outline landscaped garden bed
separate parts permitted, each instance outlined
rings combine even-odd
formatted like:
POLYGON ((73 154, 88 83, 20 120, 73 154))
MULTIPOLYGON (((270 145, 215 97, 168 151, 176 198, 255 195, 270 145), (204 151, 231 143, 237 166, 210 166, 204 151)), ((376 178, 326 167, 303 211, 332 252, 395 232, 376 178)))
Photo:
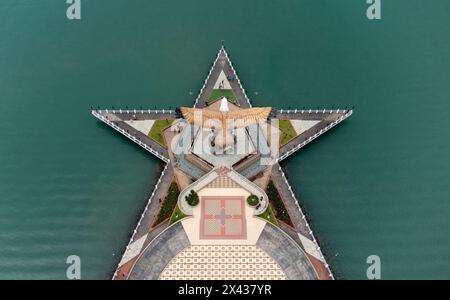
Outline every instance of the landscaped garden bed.
POLYGON ((163 120, 155 120, 155 121, 148 135, 151 138, 160 144, 164 146, 166 146, 165 140, 163 134, 163 130, 169 126, 173 123, 173 120, 161 119, 163 120))
POLYGON ((208 104, 211 104, 220 99, 224 97, 225 97, 232 103, 236 103, 236 97, 234 93, 231 89, 216 89, 212 91, 211 94, 208 99, 208 104))
POLYGON ((175 207, 177 206, 177 202, 180 191, 176 183, 172 182, 169 188, 167 195, 164 200, 161 206, 153 226, 154 227, 158 225, 170 217, 171 217, 175 207))
POLYGON ((266 210, 261 214, 256 217, 259 217, 266 220, 266 221, 270 222, 275 225, 278 225, 276 219, 276 218, 272 209, 271 204, 269 204, 266 210))
POLYGON ((297 136, 297 134, 290 121, 291 120, 279 120, 279 128, 281 132, 280 137, 280 145, 284 145, 288 143, 290 141, 297 136))

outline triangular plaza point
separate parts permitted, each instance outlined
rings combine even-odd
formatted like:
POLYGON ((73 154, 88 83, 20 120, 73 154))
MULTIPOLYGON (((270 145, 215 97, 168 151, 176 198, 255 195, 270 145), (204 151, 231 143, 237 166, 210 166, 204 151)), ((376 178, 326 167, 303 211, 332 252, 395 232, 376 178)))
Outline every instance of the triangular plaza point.
POLYGON ((223 70, 222 70, 213 88, 214 89, 226 89, 224 90, 232 89, 232 88, 223 70))

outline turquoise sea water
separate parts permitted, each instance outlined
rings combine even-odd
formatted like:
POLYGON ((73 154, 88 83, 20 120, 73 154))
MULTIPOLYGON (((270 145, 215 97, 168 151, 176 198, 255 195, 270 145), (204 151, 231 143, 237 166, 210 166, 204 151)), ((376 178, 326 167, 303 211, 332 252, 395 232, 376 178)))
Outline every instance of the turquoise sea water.
POLYGON ((285 162, 287 174, 311 220, 311 224, 338 278, 365 278, 367 255, 378 254, 382 260, 382 278, 450 278, 450 57, 450 3, 446 0, 423 1, 415 0, 382 1, 382 21, 367 21, 365 1, 303 0, 206 1, 82 0, 82 21, 67 21, 65 0, 1 0, 0 8, 0 278, 65 278, 66 256, 76 254, 82 258, 82 279, 110 279, 159 174, 160 162, 90 116, 90 106, 163 108, 192 104, 223 39, 232 60, 254 104, 287 108, 356 106, 354 115, 338 127, 285 162))

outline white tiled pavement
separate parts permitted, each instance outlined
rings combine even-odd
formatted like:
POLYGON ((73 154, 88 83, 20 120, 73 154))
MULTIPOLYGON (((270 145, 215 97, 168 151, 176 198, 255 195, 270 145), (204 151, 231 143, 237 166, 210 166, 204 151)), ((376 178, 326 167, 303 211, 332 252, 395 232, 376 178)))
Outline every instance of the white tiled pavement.
POLYGON ((126 123, 134 128, 139 131, 146 135, 148 135, 155 121, 156 120, 128 120, 130 121, 125 121, 126 123))
POLYGON ((214 89, 232 89, 232 88, 223 70, 222 70, 213 88, 214 89))
POLYGON ((146 234, 140 238, 127 246, 127 248, 119 264, 119 267, 126 263, 136 256, 141 252, 142 248, 147 237, 147 234, 146 234))
POLYGON ((198 245, 191 246, 181 252, 169 263, 161 274, 159 279, 168 280, 279 280, 286 279, 285 275, 278 264, 266 253, 256 246, 250 245, 198 245))
POLYGON ((297 120, 291 119, 290 121, 293 127, 297 134, 297 135, 301 134, 307 130, 311 128, 320 122, 322 121, 318 120, 297 120))

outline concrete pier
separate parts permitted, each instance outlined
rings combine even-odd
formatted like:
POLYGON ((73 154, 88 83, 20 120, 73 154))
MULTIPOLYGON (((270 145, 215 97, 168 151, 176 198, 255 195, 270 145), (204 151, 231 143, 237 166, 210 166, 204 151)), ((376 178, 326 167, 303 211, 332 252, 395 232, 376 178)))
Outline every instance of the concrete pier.
POLYGON ((135 259, 147 245, 153 241, 166 227, 161 225, 154 228, 151 226, 157 215, 161 205, 161 201, 166 196, 174 175, 172 166, 170 163, 165 166, 161 175, 157 182, 153 191, 149 198, 142 214, 133 232, 129 242, 115 271, 112 277, 119 280, 127 278, 130 269, 135 259))
MULTIPOLYGON (((162 160, 167 163, 169 162, 169 155, 166 148, 165 148, 155 141, 150 138, 146 135, 132 127, 125 122, 127 120, 131 120, 130 114, 124 113, 114 113, 111 111, 98 111, 94 110, 90 113, 94 116, 111 127, 118 131, 139 145, 162 160), (125 116, 125 119, 120 118, 125 116)), ((148 114, 146 115, 142 114, 138 120, 150 120, 154 120, 151 118, 166 119, 175 119, 175 114, 148 114)), ((139 114, 135 115, 138 116, 139 114)))
MULTIPOLYGON (((148 132, 133 124, 134 121, 144 121, 173 120, 180 117, 175 110, 154 110, 116 109, 114 110, 91 110, 92 115, 134 142, 163 161, 164 168, 147 203, 114 274, 112 279, 156 279, 170 260, 189 245, 180 222, 168 227, 166 221, 152 229, 152 225, 171 184, 174 180, 185 189, 190 184, 186 178, 196 176, 187 176, 178 163, 171 150, 160 144, 141 131, 148 132), (177 181, 177 174, 183 174, 177 181)), ((278 262, 288 279, 335 279, 305 214, 279 163, 352 115, 353 111, 348 109, 329 110, 323 109, 273 109, 269 119, 292 120, 297 125, 304 121, 312 125, 299 133, 279 149, 279 155, 274 164, 257 170, 272 180, 292 221, 292 226, 280 222, 279 226, 268 225, 258 245, 278 262), (292 268, 288 257, 292 255, 292 268), (289 249, 284 249, 282 245, 289 246, 289 249)), ((250 108, 251 104, 228 56, 226 49, 221 47, 194 105, 197 109, 208 106, 208 98, 222 73, 224 73, 236 98, 236 104, 241 108, 250 108)), ((248 181, 251 185, 256 185, 256 178, 254 182, 248 181)), ((247 181, 242 179, 239 184, 247 181)), ((241 177, 246 174, 239 173, 241 177)), ((245 168, 239 172, 245 172, 245 168)))
POLYGON ((307 130, 294 138, 280 148, 279 157, 278 161, 281 161, 285 159, 329 130, 353 114, 353 110, 342 110, 338 113, 337 111, 324 113, 318 112, 312 112, 306 111, 302 113, 282 113, 278 112, 276 115, 277 118, 291 120, 295 119, 308 120, 320 120, 320 123, 307 130))
POLYGON ((227 53, 223 47, 219 51, 208 76, 195 102, 194 107, 198 108, 202 108, 207 106, 208 97, 211 93, 216 82, 220 74, 223 70, 227 78, 236 97, 237 105, 243 108, 248 108, 252 106, 244 90, 233 66, 229 58, 227 53))

